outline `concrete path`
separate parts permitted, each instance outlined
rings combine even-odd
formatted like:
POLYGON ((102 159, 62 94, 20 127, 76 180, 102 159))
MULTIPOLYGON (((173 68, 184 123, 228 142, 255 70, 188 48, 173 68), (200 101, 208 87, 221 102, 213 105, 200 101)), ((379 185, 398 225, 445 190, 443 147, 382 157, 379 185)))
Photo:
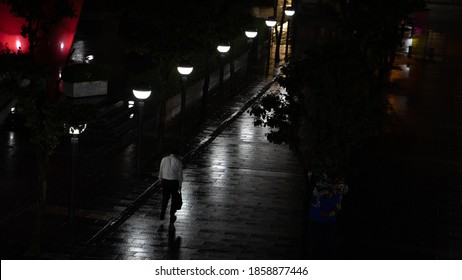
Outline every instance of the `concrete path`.
POLYGON ((231 259, 300 259, 303 216, 303 197, 304 179, 301 168, 287 146, 281 146, 268 143, 264 135, 265 129, 253 127, 253 118, 245 112, 200 153, 194 156, 186 162, 183 187, 183 208, 177 214, 178 218, 174 230, 169 229, 168 220, 162 221, 158 220, 161 194, 157 193, 118 229, 95 246, 81 253, 81 257, 87 259, 231 259))

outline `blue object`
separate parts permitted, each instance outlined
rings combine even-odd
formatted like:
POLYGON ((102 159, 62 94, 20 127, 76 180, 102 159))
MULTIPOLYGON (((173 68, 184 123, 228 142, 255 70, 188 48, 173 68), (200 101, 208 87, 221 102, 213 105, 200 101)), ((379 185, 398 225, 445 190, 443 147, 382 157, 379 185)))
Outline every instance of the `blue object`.
POLYGON ((312 202, 310 209, 310 220, 314 222, 327 223, 336 222, 337 218, 337 214, 341 207, 341 203, 342 197, 340 194, 331 194, 333 195, 319 196, 319 207, 315 207, 317 197, 313 195, 312 202))

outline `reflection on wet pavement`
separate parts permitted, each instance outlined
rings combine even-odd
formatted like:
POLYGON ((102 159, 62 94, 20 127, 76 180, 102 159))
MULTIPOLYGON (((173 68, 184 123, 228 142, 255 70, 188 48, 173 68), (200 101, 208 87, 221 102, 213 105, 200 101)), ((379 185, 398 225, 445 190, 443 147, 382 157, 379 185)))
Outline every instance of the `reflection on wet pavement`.
POLYGON ((304 177, 298 163, 286 146, 273 145, 267 142, 264 129, 253 126, 253 117, 245 113, 198 155, 194 157, 188 162, 184 174, 185 180, 183 184, 183 208, 176 213, 178 218, 174 229, 168 228, 167 222, 158 221, 160 198, 160 193, 155 194, 140 210, 100 244, 87 253, 91 256, 101 254, 106 258, 193 259, 289 259, 298 258, 304 249, 300 247, 302 237, 304 177))

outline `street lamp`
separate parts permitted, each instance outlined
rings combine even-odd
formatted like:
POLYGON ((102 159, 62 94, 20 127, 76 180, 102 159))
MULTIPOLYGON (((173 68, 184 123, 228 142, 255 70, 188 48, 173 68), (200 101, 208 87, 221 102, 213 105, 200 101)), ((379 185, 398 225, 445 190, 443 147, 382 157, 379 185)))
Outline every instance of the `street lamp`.
POLYGON ((295 11, 291 6, 290 6, 285 9, 285 14, 288 18, 288 23, 286 37, 286 42, 285 57, 286 62, 288 59, 288 49, 290 33, 291 21, 293 15, 294 17, 295 11))
POLYGON ((151 89, 149 85, 145 83, 138 83, 133 89, 133 93, 135 97, 138 101, 139 114, 138 115, 138 133, 137 138, 138 136, 137 151, 136 174, 140 174, 141 152, 141 146, 142 124, 142 118, 144 105, 144 101, 151 95, 151 89))
POLYGON ((217 49, 220 54, 220 69, 219 88, 219 92, 220 104, 223 104, 223 88, 224 68, 224 58, 226 54, 230 49, 231 48, 229 43, 225 42, 227 43, 222 43, 217 46, 217 49))
POLYGON ((72 152, 72 160, 71 179, 71 183, 69 193, 69 199, 68 218, 68 222, 70 227, 72 227, 74 223, 74 219, 75 213, 74 209, 75 195, 75 179, 76 175, 77 161, 78 143, 79 143, 78 139, 79 135, 83 133, 86 128, 87 124, 79 124, 81 125, 70 126, 68 131, 71 136, 72 152))
POLYGON ((94 61, 94 55, 87 55, 85 58, 85 63, 90 63, 93 59, 94 61))
POLYGON ((248 39, 248 47, 247 66, 247 77, 249 77, 251 60, 251 52, 254 38, 258 35, 258 33, 257 29, 250 29, 245 31, 245 34, 248 39))
POLYGON ((181 76, 181 102, 180 123, 180 147, 183 145, 184 137, 185 112, 186 106, 186 90, 188 75, 190 75, 193 70, 193 66, 188 60, 185 60, 181 61, 177 68, 177 69, 181 76))
POLYGON ((270 57, 271 53, 272 35, 272 28, 276 26, 277 22, 275 18, 273 17, 269 17, 265 22, 269 29, 268 48, 267 55, 266 74, 267 76, 269 73, 270 57))
POLYGON ((230 49, 230 44, 228 43, 223 43, 225 44, 221 44, 217 46, 217 50, 223 55, 227 53, 230 49))

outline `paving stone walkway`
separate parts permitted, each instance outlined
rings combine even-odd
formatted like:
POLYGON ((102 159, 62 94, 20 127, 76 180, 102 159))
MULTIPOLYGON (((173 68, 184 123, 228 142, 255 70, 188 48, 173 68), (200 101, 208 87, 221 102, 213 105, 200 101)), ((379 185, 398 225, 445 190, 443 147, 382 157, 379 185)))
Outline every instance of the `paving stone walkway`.
POLYGON ((281 146, 268 143, 265 137, 265 129, 253 126, 253 118, 248 113, 244 113, 203 150, 185 162, 185 180, 183 184, 183 208, 177 214, 178 218, 174 230, 169 229, 168 220, 162 222, 158 219, 161 196, 160 192, 155 193, 146 204, 115 231, 105 238, 98 244, 81 253, 82 258, 97 259, 299 259, 302 253, 301 242, 302 235, 304 178, 301 168, 287 146, 281 146))

